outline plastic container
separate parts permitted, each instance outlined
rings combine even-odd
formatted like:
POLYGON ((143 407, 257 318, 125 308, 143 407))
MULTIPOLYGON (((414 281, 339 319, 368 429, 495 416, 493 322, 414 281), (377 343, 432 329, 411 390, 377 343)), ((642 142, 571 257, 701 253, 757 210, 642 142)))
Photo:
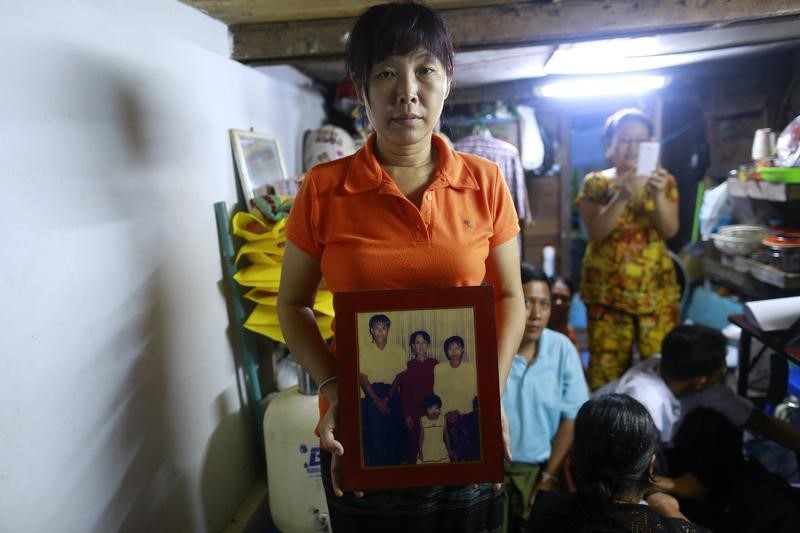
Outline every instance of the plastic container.
POLYGON ((266 451, 269 506, 273 521, 282 533, 305 533, 329 531, 328 511, 320 472, 319 439, 313 432, 319 417, 317 388, 306 372, 299 366, 299 385, 279 393, 268 404, 264 417, 264 437, 266 451))
POLYGON ((763 244, 769 248, 769 264, 785 272, 794 273, 800 272, 800 238, 772 235, 763 238, 763 244))
POLYGON ((552 245, 548 244, 543 247, 542 252, 542 269, 547 276, 551 278, 554 276, 555 270, 555 259, 556 253, 555 249, 552 245))

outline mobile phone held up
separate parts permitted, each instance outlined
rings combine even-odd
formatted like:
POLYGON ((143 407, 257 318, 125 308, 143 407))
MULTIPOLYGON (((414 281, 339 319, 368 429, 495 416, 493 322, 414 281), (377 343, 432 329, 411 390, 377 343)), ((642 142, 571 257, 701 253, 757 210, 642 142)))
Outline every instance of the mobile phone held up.
POLYGON ((660 150, 660 144, 657 142, 643 142, 639 144, 637 168, 636 174, 639 176, 649 176, 656 170, 659 158, 660 150))

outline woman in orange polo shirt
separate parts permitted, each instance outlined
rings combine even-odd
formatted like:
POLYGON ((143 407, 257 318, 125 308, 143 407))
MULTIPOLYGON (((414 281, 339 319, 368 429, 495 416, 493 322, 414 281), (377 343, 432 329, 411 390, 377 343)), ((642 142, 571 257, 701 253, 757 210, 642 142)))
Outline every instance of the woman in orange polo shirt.
POLYGON ((493 486, 432 487, 350 494, 342 493, 338 460, 345 451, 334 435, 339 412, 335 356, 327 349, 318 330, 312 308, 316 289, 322 279, 332 292, 342 291, 479 285, 485 281, 494 285, 496 298, 498 357, 501 393, 524 328, 525 316, 516 239, 519 228, 513 201, 497 165, 476 156, 454 152, 442 137, 433 134, 453 79, 453 47, 444 21, 436 12, 421 4, 404 2, 375 5, 364 12, 357 21, 347 43, 346 64, 374 131, 362 149, 348 157, 321 164, 308 171, 287 223, 287 239, 278 304, 281 326, 290 350, 320 386, 321 401, 320 433, 324 482, 333 531, 385 531, 444 532, 499 531, 502 521, 502 497, 493 486))

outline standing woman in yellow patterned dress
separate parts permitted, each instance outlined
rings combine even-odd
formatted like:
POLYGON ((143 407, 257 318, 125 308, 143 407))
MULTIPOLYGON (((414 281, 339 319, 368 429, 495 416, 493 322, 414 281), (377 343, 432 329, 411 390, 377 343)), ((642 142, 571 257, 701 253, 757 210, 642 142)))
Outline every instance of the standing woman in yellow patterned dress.
POLYGON ((679 320, 679 292, 674 269, 664 240, 675 236, 678 229, 678 195, 675 178, 660 166, 649 176, 636 176, 639 144, 650 140, 653 134, 653 123, 638 109, 621 109, 607 119, 604 131, 606 154, 613 164, 613 168, 589 173, 584 179, 577 201, 582 219, 588 231, 589 240, 582 266, 581 295, 587 307, 590 360, 588 375, 591 388, 595 390, 607 382, 618 378, 630 365, 635 342, 641 357, 646 358, 659 353, 662 339, 679 320))

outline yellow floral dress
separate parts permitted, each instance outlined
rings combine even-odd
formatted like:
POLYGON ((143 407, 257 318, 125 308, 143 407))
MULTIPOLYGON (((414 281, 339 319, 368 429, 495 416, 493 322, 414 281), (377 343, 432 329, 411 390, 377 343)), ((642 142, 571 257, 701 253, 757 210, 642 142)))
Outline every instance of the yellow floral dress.
MULTIPOLYGON (((639 352, 644 357, 658 353, 664 335, 676 324, 680 292, 673 264, 664 240, 653 222, 655 204, 646 187, 641 187, 625 207, 616 226, 606 238, 599 242, 589 241, 583 261, 580 294, 588 309, 590 362, 589 377, 591 386, 596 389, 605 382, 620 376, 629 364, 634 337, 638 337, 639 352)), ((615 179, 610 179, 601 172, 593 172, 586 177, 576 203, 587 200, 603 205, 607 204, 617 191, 618 186, 615 179)), ((678 193, 674 177, 670 175, 665 193, 670 201, 678 202, 678 193)))

